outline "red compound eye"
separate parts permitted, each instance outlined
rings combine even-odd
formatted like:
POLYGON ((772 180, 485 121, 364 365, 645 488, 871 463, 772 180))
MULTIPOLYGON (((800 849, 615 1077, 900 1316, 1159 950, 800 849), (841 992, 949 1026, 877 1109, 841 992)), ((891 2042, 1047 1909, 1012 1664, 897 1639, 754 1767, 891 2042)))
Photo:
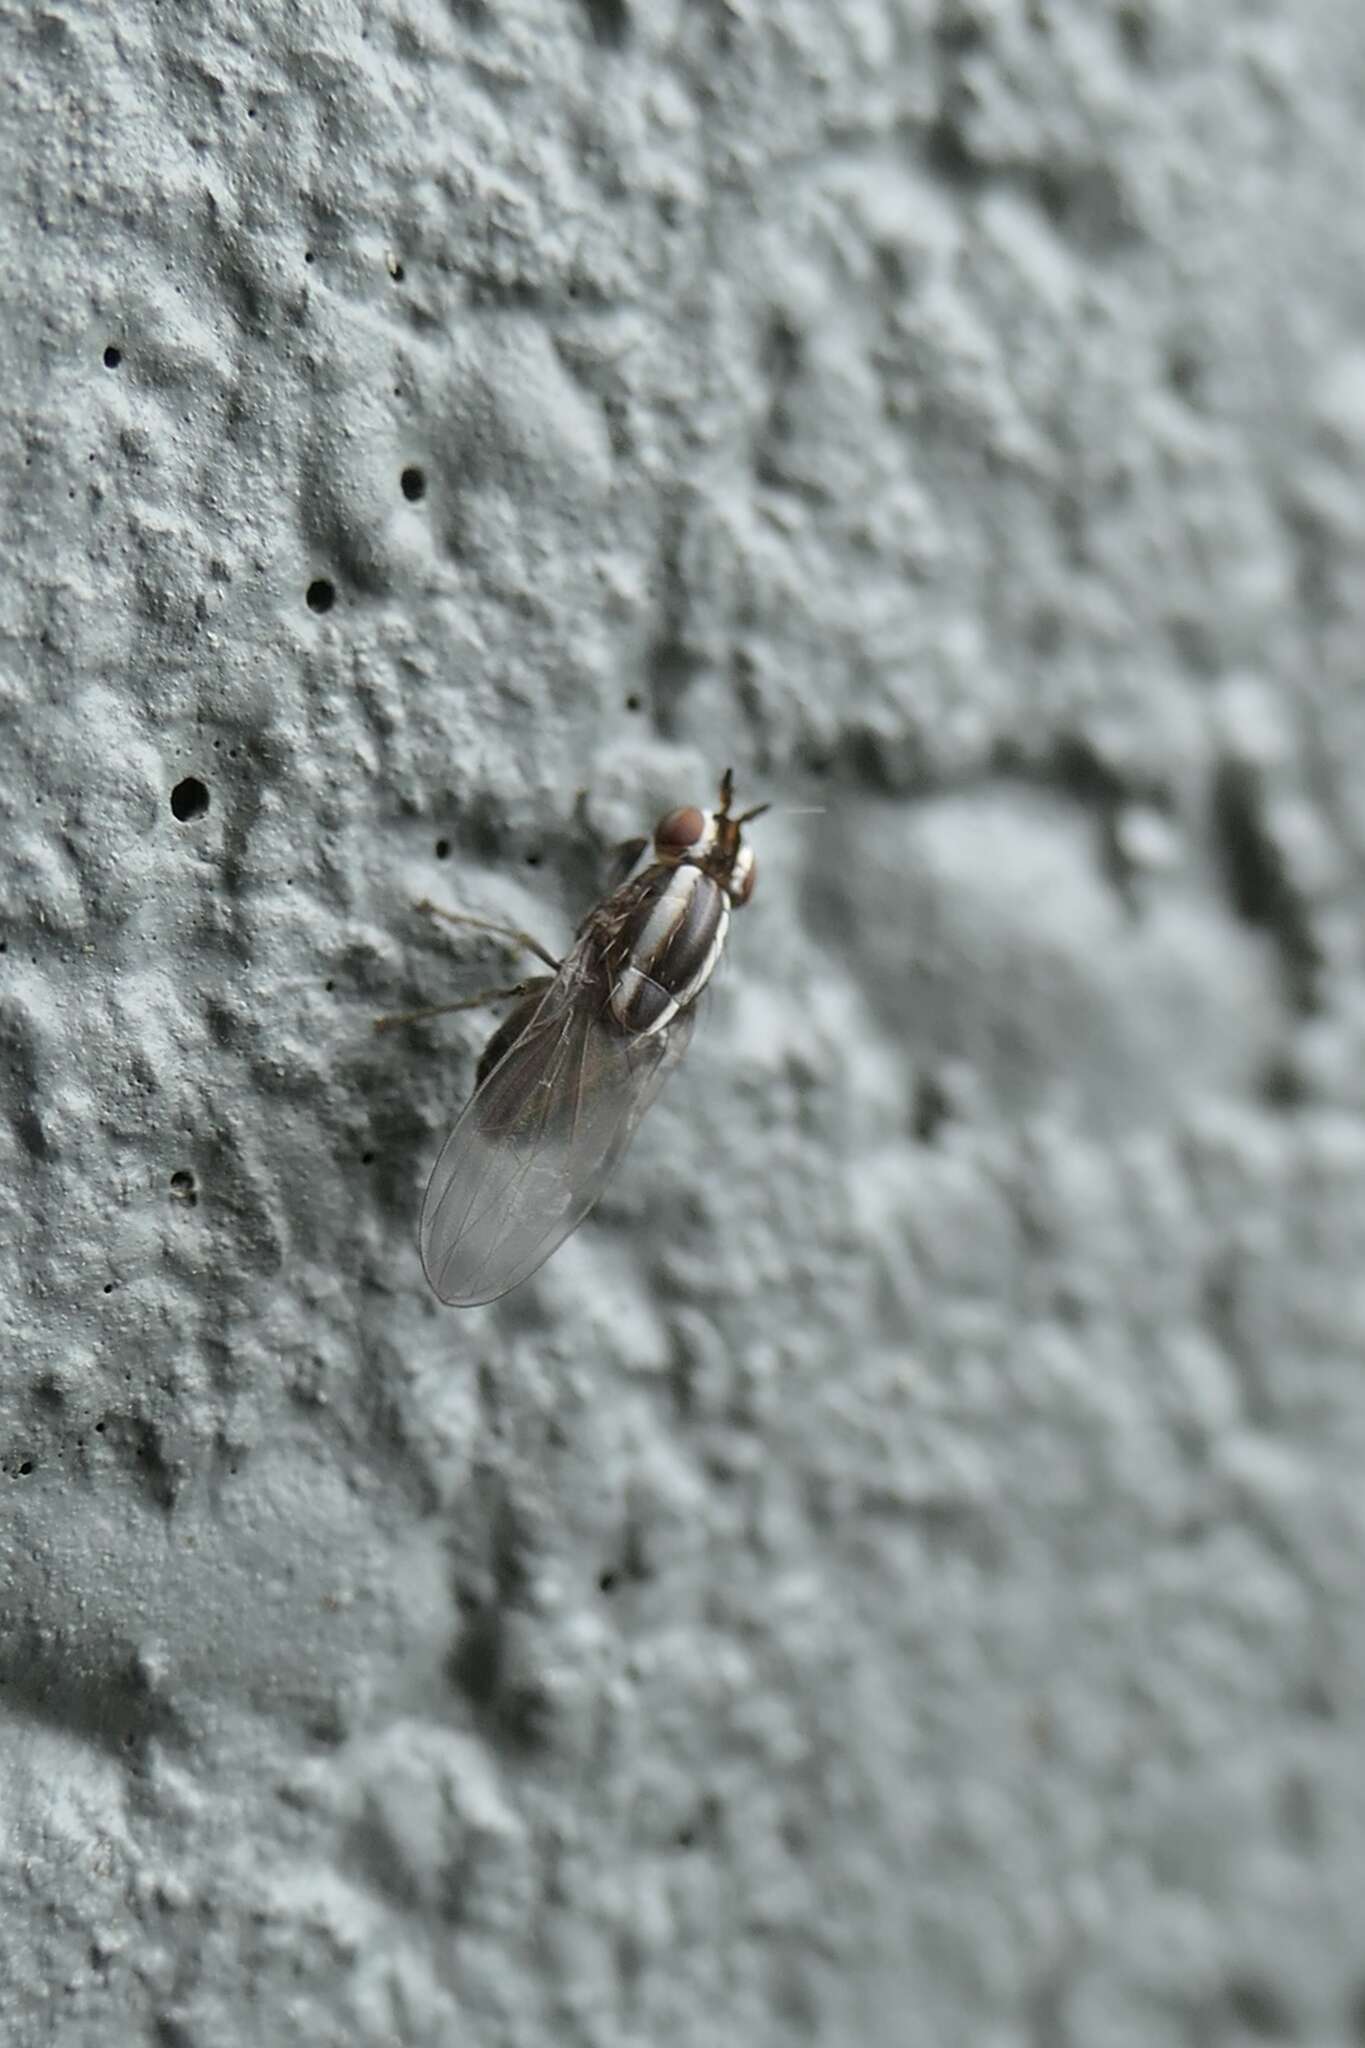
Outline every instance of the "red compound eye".
POLYGON ((661 853, 680 853, 695 844, 703 834, 705 823, 702 811, 697 806, 684 806, 669 812, 657 824, 654 835, 656 849, 661 853))

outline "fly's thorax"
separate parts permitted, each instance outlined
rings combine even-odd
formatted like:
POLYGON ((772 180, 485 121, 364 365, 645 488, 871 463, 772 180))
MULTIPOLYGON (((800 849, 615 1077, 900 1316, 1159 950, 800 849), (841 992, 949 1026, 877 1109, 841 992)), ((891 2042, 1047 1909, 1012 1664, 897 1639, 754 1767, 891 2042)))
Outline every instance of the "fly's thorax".
POLYGON ((646 1035, 664 1028, 703 991, 718 961, 728 930, 730 904, 724 888, 700 867, 687 863, 674 868, 660 867, 647 876, 614 949, 619 964, 613 977, 609 1004, 620 1027, 632 1035, 646 1035))

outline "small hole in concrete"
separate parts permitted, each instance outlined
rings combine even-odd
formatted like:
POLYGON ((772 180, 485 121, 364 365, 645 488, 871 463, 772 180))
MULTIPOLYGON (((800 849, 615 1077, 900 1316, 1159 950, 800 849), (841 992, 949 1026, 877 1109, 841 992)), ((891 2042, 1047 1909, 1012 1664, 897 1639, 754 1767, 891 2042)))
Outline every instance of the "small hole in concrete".
POLYGON ((209 808, 210 800, 208 788, 199 778, 191 776, 183 779, 172 790, 170 800, 173 816, 180 822, 187 822, 204 814, 209 808))
POLYGON ((306 594, 306 602, 311 610, 320 614, 328 612, 335 602, 335 587, 328 578, 316 578, 309 584, 306 594))
POLYGON ((439 860, 444 860, 448 858, 451 850, 449 841, 444 838, 436 840, 434 849, 435 857, 439 860))
POLYGON ((103 361, 105 366, 110 369, 115 369, 120 366, 122 359, 122 351, 116 346, 111 344, 106 347, 103 353, 103 361))
POLYGON ((400 483, 404 497, 411 502, 418 502, 425 496, 426 482, 423 471, 418 466, 408 466, 401 472, 400 483))
POLYGON ((186 1169, 174 1171, 170 1179, 170 1186, 172 1197, 188 1206, 194 1206, 197 1202, 197 1191, 194 1173, 186 1169))

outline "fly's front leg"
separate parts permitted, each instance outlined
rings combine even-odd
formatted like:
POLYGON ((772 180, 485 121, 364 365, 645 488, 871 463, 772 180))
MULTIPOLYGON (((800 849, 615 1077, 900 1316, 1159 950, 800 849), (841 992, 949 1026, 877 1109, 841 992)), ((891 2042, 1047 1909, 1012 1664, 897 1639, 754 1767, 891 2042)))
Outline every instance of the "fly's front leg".
POLYGON ((462 999, 406 1012, 382 1016, 374 1021, 375 1032, 383 1032, 409 1024, 525 996, 548 985, 549 977, 536 976, 512 986, 481 991, 462 999))
POLYGON ((627 880, 650 842, 647 837, 639 837, 620 843, 609 851, 604 866, 604 886, 608 894, 613 893, 627 880))
POLYGON ((555 972, 561 964, 533 936, 521 929, 466 913, 451 911, 437 905, 429 899, 422 899, 414 906, 419 913, 432 915, 452 924, 484 931, 506 938, 521 949, 532 953, 555 972))

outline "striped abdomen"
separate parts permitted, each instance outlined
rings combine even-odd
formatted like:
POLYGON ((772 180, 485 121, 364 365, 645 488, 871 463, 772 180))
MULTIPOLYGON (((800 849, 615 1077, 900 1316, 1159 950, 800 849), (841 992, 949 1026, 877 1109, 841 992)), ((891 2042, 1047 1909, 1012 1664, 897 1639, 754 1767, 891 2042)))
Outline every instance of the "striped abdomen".
POLYGON ((686 864, 657 870, 657 881, 644 892, 620 934, 618 958, 623 960, 613 979, 610 1001, 613 1014, 623 1030, 642 1036, 663 1028, 702 991, 716 966, 728 929, 730 906, 723 889, 697 866, 686 864))

